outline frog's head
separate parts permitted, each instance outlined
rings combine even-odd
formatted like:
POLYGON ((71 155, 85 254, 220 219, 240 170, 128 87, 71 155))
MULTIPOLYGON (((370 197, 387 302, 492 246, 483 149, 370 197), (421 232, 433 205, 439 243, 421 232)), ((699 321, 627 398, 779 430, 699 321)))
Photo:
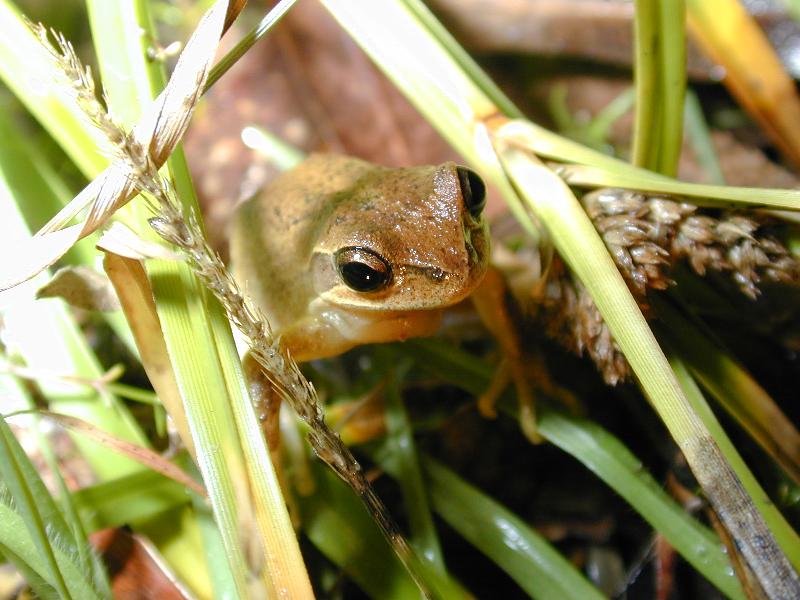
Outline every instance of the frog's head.
POLYGON ((334 194, 328 206, 329 213, 321 226, 312 258, 316 292, 321 299, 338 307, 365 311, 409 311, 437 309, 455 304, 470 294, 482 280, 488 266, 489 246, 487 226, 482 214, 485 202, 486 188, 481 178, 471 170, 450 162, 441 165, 398 169, 374 168, 366 172, 348 189, 334 194))

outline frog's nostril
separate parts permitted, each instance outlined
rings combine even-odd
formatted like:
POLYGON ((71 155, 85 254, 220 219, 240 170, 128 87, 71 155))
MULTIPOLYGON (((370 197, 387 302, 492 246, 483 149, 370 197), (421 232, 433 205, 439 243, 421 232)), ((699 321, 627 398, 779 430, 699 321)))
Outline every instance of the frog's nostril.
POLYGON ((429 267, 424 271, 429 280, 438 283, 444 281, 448 278, 448 273, 439 267, 433 266, 435 267, 429 267))
POLYGON ((472 170, 458 165, 456 169, 462 193, 467 210, 476 218, 480 215, 485 205, 486 193, 486 187, 481 177, 472 170))

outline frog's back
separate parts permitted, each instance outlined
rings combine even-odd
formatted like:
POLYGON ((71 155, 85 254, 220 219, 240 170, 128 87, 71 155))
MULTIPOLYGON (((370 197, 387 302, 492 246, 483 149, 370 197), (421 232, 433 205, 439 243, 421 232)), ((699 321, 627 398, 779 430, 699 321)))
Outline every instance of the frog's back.
POLYGON ((301 317, 314 294, 310 263, 317 237, 326 226, 330 211, 332 196, 350 188, 365 173, 374 167, 366 162, 348 157, 319 154, 313 154, 301 164, 280 176, 258 194, 240 204, 234 214, 231 235, 231 255, 237 280, 265 313, 274 328, 279 330, 301 317))

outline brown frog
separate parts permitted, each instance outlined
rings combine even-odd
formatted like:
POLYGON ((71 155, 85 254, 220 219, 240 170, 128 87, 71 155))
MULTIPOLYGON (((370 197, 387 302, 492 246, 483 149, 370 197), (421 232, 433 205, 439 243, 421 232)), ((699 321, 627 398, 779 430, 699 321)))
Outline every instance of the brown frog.
POLYGON ((485 202, 485 187, 480 177, 469 169, 450 162, 435 166, 388 168, 345 156, 314 154, 298 166, 279 177, 261 193, 238 206, 232 226, 231 250, 236 276, 297 360, 304 361, 339 354, 359 344, 393 341, 432 334, 438 326, 443 309, 468 297, 482 281, 489 262, 489 238, 482 212, 485 202))
MULTIPOLYGON (((514 325, 503 307, 504 284, 498 273, 489 269, 489 234, 483 211, 487 191, 481 178, 471 170, 453 163, 405 168, 386 168, 350 157, 314 154, 237 208, 231 234, 231 253, 237 280, 262 311, 293 357, 300 362, 335 355, 361 344, 395 341, 433 334, 439 326, 444 309, 470 296, 484 322, 499 342, 505 356, 489 389, 477 402, 484 416, 496 416, 495 403, 510 379, 514 381, 519 399, 523 431, 534 443, 539 441, 532 394, 527 384, 514 325)), ((253 395, 266 400, 267 433, 272 447, 278 442, 274 421, 278 403, 270 401, 270 387, 253 361, 245 361, 253 395)))

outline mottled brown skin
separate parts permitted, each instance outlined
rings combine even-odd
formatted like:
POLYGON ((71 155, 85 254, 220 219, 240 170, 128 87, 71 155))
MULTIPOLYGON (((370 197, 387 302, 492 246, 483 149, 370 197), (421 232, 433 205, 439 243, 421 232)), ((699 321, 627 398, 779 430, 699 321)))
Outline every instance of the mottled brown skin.
POLYGON ((455 163, 396 169, 381 167, 350 157, 316 154, 277 179, 259 195, 241 204, 236 211, 231 237, 231 252, 237 279, 262 310, 294 356, 301 361, 338 354, 358 344, 393 341, 433 333, 438 326, 442 309, 463 300, 479 285, 487 269, 489 252, 487 227, 483 217, 472 215, 466 208, 455 163), (391 280, 384 288, 371 292, 358 292, 345 285, 337 269, 334 254, 344 247, 365 247, 380 255, 391 268, 391 280))

